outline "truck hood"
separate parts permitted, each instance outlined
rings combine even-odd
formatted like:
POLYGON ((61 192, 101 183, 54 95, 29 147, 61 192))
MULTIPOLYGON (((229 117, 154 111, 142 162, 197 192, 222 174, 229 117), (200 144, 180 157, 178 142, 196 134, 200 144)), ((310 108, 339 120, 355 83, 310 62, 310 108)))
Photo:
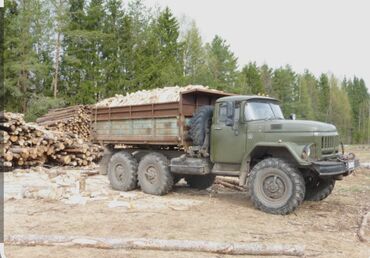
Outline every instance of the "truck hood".
POLYGON ((265 128, 266 132, 278 132, 280 131, 285 133, 286 132, 336 132, 336 128, 334 125, 326 123, 314 121, 304 120, 272 120, 265 128))

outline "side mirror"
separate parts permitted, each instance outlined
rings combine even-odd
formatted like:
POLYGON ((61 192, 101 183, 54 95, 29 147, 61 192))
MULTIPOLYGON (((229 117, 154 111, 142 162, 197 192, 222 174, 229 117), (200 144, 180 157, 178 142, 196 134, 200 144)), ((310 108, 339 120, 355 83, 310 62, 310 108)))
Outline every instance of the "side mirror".
POLYGON ((292 113, 291 115, 290 113, 289 119, 294 120, 296 120, 296 114, 292 113))

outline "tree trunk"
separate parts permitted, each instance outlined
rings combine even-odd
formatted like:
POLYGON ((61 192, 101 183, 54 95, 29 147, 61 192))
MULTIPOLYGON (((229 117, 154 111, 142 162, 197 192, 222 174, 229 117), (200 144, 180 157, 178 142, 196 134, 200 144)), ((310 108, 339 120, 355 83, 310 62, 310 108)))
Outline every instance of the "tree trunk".
MULTIPOLYGON (((56 48, 55 65, 55 71, 53 81, 53 95, 55 99, 57 97, 58 87, 59 73, 60 55, 60 38, 61 34, 59 30, 57 34, 56 48)), ((60 6, 61 4, 61 0, 60 1, 60 6)))

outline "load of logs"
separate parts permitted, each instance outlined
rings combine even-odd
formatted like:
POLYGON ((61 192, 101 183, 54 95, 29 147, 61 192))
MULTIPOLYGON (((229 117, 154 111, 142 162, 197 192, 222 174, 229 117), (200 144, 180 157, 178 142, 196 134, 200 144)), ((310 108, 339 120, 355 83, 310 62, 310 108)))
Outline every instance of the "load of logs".
POLYGON ((25 122, 22 114, 18 114, 5 112, 0 112, 0 132, 1 152, 0 161, 3 168, 10 170, 16 167, 27 167, 41 165, 45 163, 52 164, 75 166, 85 166, 101 158, 103 151, 101 146, 86 142, 77 135, 69 132, 52 131, 36 124, 25 122))
POLYGON ((69 132, 77 135, 81 138, 85 140, 89 140, 90 135, 90 131, 91 111, 89 106, 79 105, 64 108, 52 109, 46 114, 36 120, 37 124, 49 129, 64 132, 69 132))

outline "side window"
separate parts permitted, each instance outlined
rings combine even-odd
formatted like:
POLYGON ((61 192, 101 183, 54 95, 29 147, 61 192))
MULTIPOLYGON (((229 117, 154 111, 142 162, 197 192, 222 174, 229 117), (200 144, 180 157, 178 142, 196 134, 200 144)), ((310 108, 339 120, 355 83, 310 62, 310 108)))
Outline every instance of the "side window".
POLYGON ((219 108, 218 121, 220 122, 224 122, 226 121, 227 113, 227 104, 225 103, 220 103, 219 108))
POLYGON ((234 117, 234 122, 238 122, 240 119, 240 110, 241 104, 240 102, 236 102, 235 104, 234 117))

